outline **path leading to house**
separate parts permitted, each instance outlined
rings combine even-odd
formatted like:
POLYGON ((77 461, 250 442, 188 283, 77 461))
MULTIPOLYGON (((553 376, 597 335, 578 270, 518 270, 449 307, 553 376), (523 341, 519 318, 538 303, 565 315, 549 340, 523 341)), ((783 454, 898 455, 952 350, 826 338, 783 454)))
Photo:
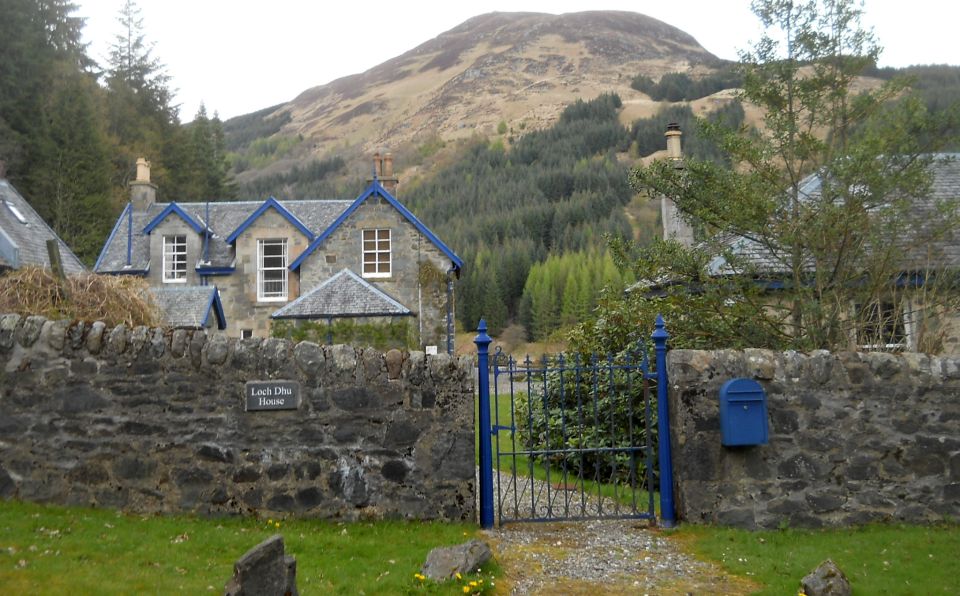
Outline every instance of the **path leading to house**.
POLYGON ((487 537, 503 570, 497 589, 498 594, 626 595, 748 594, 756 590, 758 586, 741 577, 728 575, 717 565, 699 560, 683 551, 677 540, 655 529, 649 529, 645 521, 619 520, 604 521, 510 524, 502 528, 487 532, 487 537))
MULTIPOLYGON (((497 594, 562 594, 566 595, 647 594, 723 594, 727 595, 746 594, 756 590, 757 586, 745 578, 730 575, 714 564, 699 560, 684 550, 678 540, 640 520, 596 520, 579 522, 515 523, 485 533, 504 572, 497 589, 497 594)), ((495 494, 502 479, 506 491, 517 485, 505 474, 494 474, 495 494)), ((506 495, 505 502, 512 502, 512 495, 506 495)))

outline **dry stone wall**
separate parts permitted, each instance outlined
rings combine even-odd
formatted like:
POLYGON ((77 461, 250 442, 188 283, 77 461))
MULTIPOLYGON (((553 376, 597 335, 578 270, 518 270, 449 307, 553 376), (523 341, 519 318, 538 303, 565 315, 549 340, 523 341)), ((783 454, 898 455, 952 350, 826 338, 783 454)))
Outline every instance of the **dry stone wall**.
POLYGON ((778 353, 762 350, 705 352, 676 349, 668 354, 672 441, 678 515, 684 522, 713 523, 751 528, 785 525, 807 527, 838 526, 890 520, 925 523, 960 517, 960 359, 931 357, 920 354, 842 353, 778 353), (718 394, 724 381, 739 377, 755 378, 767 392, 770 436, 768 445, 732 448, 721 447, 718 394))
POLYGON ((331 518, 394 517, 472 521, 475 516, 473 406, 474 385, 471 359, 392 350, 386 353, 340 345, 327 346, 276 339, 234 339, 192 331, 115 327, 4 314, 0 324, 0 498, 110 507, 139 512, 193 512, 201 514, 290 514, 331 518), (292 380, 299 388, 300 406, 293 410, 245 411, 247 381, 292 380))

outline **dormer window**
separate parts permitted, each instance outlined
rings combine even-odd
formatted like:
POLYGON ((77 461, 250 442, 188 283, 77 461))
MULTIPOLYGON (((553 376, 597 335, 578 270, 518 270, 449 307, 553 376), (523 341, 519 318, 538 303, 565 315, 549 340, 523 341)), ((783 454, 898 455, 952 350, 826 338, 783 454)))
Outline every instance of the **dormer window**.
POLYGON ((287 239, 259 239, 258 243, 257 300, 262 302, 286 301, 288 297, 288 262, 287 239))
POLYGON ((367 278, 390 277, 391 273, 391 229, 368 229, 362 231, 362 276, 367 278))
POLYGON ((163 237, 163 283, 186 283, 187 258, 187 244, 185 235, 171 235, 163 237))

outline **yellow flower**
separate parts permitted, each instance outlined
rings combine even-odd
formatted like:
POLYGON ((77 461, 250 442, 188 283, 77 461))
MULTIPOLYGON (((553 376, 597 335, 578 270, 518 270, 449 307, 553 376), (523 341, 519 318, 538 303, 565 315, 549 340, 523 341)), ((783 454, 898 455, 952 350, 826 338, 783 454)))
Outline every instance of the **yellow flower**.
POLYGON ((273 520, 272 519, 268 519, 267 523, 270 524, 274 523, 273 522, 273 520))
POLYGON ((472 581, 468 584, 472 587, 477 587, 478 585, 476 581, 472 581))
POLYGON ((458 572, 455 576, 457 580, 461 580, 462 579, 462 575, 458 572))
POLYGON ((422 582, 423 581, 425 580, 425 576, 419 573, 415 573, 414 575, 415 579, 416 579, 422 582))
POLYGON ((280 528, 281 525, 279 521, 275 523, 275 527, 278 528, 280 528))
POLYGON ((463 593, 467 594, 470 593, 471 589, 469 586, 463 586, 463 593))

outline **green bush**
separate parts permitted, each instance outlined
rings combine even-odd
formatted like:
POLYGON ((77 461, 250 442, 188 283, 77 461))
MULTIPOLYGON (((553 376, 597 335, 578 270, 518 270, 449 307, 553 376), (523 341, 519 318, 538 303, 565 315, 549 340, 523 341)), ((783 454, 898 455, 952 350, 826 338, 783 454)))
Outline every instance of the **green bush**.
POLYGON ((332 326, 322 321, 311 321, 304 320, 295 322, 285 321, 278 321, 274 323, 272 330, 273 337, 286 338, 296 342, 309 341, 320 344, 326 344, 328 335, 332 336, 332 344, 347 344, 359 347, 371 347, 383 351, 391 349, 415 349, 418 345, 415 329, 408 320, 394 321, 387 323, 358 323, 352 320, 334 320, 332 326))
POLYGON ((514 410, 520 449, 531 451, 566 451, 535 455, 532 459, 542 464, 588 480, 617 484, 646 485, 647 460, 645 451, 637 451, 632 457, 627 448, 646 446, 649 433, 650 450, 656 462, 656 391, 654 382, 645 383, 639 366, 642 356, 635 353, 624 352, 610 358, 574 358, 564 357, 520 364, 517 377, 525 378, 521 385, 530 392, 517 394, 514 410), (577 449, 607 449, 607 451, 576 452, 577 449), (645 387, 648 395, 649 403, 644 400, 645 387), (649 430, 646 422, 649 414, 649 430))

